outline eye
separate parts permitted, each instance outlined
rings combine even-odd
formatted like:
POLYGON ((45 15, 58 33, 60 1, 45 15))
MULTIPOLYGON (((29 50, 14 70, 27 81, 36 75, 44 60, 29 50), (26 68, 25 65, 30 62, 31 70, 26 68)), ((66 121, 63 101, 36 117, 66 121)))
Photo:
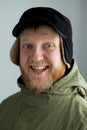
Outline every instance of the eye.
POLYGON ((30 44, 25 44, 23 47, 26 49, 32 49, 32 45, 30 44))
POLYGON ((46 43, 44 46, 46 49, 51 50, 55 48, 55 44, 53 43, 46 43))

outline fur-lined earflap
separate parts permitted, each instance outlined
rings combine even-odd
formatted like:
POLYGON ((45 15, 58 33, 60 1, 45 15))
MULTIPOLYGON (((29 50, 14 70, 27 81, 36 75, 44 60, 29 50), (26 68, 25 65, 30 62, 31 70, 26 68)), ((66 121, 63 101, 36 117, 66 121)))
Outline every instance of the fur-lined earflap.
POLYGON ((10 51, 10 58, 13 63, 17 65, 19 65, 19 60, 20 48, 20 43, 19 38, 17 38, 14 43, 10 51))

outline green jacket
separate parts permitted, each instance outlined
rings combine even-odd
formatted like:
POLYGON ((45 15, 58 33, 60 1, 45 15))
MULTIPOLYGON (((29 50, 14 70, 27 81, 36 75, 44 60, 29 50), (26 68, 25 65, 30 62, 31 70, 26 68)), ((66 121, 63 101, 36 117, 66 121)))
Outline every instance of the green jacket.
POLYGON ((74 64, 74 65, 71 71, 64 77, 53 85, 50 89, 50 90, 43 92, 45 93, 37 94, 26 89, 23 84, 20 83, 20 77, 18 80, 18 84, 20 88, 21 86, 21 91, 9 97, 1 103, 0 108, 0 130, 87 130, 87 85, 86 83, 79 72, 79 71, 75 61, 74 64))

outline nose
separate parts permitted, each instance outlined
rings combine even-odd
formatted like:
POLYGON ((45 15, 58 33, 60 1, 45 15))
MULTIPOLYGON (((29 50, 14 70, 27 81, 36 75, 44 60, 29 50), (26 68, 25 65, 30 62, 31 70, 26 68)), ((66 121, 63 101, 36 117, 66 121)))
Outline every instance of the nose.
POLYGON ((32 57, 34 61, 38 61, 43 60, 44 56, 43 50, 40 48, 35 48, 33 52, 33 53, 32 57))

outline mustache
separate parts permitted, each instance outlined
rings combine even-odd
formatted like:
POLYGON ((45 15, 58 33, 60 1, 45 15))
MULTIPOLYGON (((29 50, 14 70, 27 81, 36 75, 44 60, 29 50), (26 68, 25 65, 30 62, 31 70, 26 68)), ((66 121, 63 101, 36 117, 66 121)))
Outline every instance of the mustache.
POLYGON ((51 66, 51 64, 47 62, 43 61, 31 61, 27 64, 30 66, 51 66))

